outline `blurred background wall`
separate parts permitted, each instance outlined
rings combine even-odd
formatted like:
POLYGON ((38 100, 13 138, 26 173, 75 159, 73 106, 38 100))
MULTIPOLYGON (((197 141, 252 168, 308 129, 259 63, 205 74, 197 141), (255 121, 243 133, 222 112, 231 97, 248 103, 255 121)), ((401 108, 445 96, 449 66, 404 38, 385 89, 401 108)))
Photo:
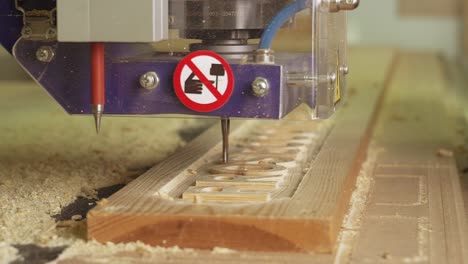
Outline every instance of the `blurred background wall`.
POLYGON ((355 10, 348 13, 348 38, 350 44, 377 45, 383 45, 399 47, 404 49, 432 51, 438 51, 452 58, 456 57, 461 51, 462 47, 462 21, 461 17, 463 4, 464 0, 360 0, 360 6, 355 10))

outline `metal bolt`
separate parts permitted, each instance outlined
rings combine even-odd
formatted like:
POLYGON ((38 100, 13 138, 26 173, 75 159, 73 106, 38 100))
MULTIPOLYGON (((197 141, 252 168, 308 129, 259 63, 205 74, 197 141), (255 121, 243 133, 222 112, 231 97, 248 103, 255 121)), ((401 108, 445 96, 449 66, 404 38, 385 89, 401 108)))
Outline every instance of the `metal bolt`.
POLYGON ((54 38, 57 34, 57 32, 55 28, 48 28, 46 32, 46 37, 47 39, 52 38, 54 38))
POLYGON ((156 72, 147 72, 141 76, 139 80, 141 87, 150 90, 155 89, 159 84, 159 78, 156 72))
POLYGON ((274 51, 270 49, 257 49, 254 54, 254 61, 259 64, 274 64, 275 62, 275 60, 274 51))
POLYGON ((337 77, 337 74, 334 72, 330 73, 328 75, 328 80, 330 84, 330 85, 334 85, 336 81, 337 77))
POLYGON ((347 65, 344 65, 340 66, 340 72, 341 72, 346 75, 349 73, 349 67, 347 65))
POLYGON ((50 46, 41 46, 36 52, 36 59, 41 62, 51 62, 55 56, 55 54, 54 49, 50 46))
POLYGON ((21 33, 23 34, 21 35, 27 37, 31 35, 32 35, 33 31, 32 30, 29 26, 24 26, 21 33))
POLYGON ((262 77, 257 77, 252 83, 251 85, 252 89, 254 95, 258 97, 262 97, 266 95, 268 92, 270 88, 269 85, 268 80, 262 77))

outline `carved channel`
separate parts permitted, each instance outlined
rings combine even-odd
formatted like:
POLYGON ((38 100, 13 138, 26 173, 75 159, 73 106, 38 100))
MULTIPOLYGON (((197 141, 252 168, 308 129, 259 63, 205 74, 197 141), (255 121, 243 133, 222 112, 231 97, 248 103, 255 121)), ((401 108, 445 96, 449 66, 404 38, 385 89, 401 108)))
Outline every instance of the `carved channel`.
POLYGON ((229 163, 224 164, 218 161, 219 154, 210 160, 215 160, 191 171, 194 178, 192 185, 182 191, 180 198, 185 201, 195 203, 247 203, 266 202, 279 198, 292 196, 303 178, 313 156, 321 146, 331 126, 327 122, 320 121, 313 124, 308 122, 304 124, 278 122, 267 125, 258 125, 251 128, 249 132, 231 140, 231 155, 229 163))

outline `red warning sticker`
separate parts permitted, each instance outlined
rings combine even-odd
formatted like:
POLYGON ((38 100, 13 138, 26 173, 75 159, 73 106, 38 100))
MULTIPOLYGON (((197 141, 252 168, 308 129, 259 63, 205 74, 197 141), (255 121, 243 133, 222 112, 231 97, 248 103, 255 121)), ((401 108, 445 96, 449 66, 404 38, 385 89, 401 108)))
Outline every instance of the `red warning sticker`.
POLYGON ((234 78, 232 70, 229 64, 222 57, 215 53, 210 51, 197 51, 191 53, 182 59, 176 68, 173 79, 173 84, 176 95, 185 106, 194 111, 201 112, 211 112, 218 109, 228 102, 233 92, 234 82, 234 78))

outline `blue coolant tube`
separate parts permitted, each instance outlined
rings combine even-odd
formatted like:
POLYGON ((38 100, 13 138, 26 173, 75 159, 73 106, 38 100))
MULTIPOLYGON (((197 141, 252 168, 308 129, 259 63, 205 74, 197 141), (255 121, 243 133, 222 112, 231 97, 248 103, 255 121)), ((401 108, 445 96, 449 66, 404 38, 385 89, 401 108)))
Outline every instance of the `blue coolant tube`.
POLYGON ((269 49, 271 46, 274 37, 280 28, 292 17, 297 13, 303 10, 307 7, 307 2, 310 0, 298 0, 291 3, 278 12, 267 27, 265 29, 261 37, 259 45, 259 49, 269 49))

